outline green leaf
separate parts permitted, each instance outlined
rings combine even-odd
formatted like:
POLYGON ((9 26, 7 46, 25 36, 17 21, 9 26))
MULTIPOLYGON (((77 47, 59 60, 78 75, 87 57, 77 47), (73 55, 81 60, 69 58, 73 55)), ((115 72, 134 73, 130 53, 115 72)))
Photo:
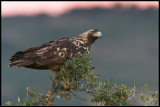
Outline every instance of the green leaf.
POLYGON ((153 100, 149 97, 147 97, 147 101, 150 103, 152 103, 153 100))
POLYGON ((50 77, 50 81, 54 80, 53 79, 51 75, 50 77))
POLYGON ((145 102, 145 96, 142 95, 141 98, 142 101, 145 102))
POLYGON ((110 81, 110 83, 114 82, 114 81, 113 77, 110 81))
POLYGON ((91 69, 95 69, 95 67, 91 67, 91 69))
POLYGON ((7 103, 6 101, 6 106, 14 106, 14 105, 13 101, 12 104, 9 100, 7 103))

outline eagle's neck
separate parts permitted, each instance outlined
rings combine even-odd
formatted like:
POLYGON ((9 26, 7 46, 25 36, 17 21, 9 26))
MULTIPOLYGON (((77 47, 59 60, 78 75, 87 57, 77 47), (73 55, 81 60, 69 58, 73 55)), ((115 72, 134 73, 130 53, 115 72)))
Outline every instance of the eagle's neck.
POLYGON ((88 39, 87 35, 85 35, 84 33, 79 35, 78 34, 77 39, 78 39, 84 42, 85 44, 88 43, 88 39))
POLYGON ((90 52, 91 45, 97 40, 95 39, 99 39, 97 38, 86 35, 83 34, 79 35, 75 38, 83 42, 89 50, 90 52))

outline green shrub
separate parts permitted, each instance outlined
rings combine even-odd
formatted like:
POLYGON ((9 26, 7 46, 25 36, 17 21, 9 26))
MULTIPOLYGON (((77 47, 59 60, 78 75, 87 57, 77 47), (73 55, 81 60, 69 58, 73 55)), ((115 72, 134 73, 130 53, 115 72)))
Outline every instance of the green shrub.
MULTIPOLYGON (((91 96, 90 102, 93 103, 98 103, 102 105, 109 106, 123 106, 134 105, 135 103, 134 97, 136 92, 135 91, 135 87, 134 85, 132 89, 128 88, 126 84, 119 85, 115 84, 113 79, 109 80, 107 80, 104 82, 100 80, 98 80, 98 76, 94 74, 93 70, 96 68, 92 66, 92 61, 89 55, 90 54, 85 53, 77 57, 75 57, 71 60, 67 61, 58 73, 55 79, 57 80, 53 92, 52 96, 49 97, 45 95, 39 94, 38 89, 36 90, 30 91, 30 88, 27 89, 27 97, 20 101, 20 98, 18 98, 18 104, 11 103, 10 101, 6 102, 6 105, 9 106, 17 105, 28 106, 43 105, 41 106, 48 105, 53 105, 56 101, 57 97, 59 99, 65 99, 66 101, 70 101, 72 100, 72 96, 74 96, 82 100, 87 100, 82 98, 81 98, 74 94, 74 92, 80 91, 84 91, 91 96)), ((146 91, 151 95, 147 97, 145 97, 142 93, 141 96, 141 100, 144 102, 149 102, 149 104, 159 105, 158 104, 158 92, 153 92, 146 90, 144 91, 146 91)), ((51 82, 54 79, 50 78, 51 82)), ((147 87, 145 84, 145 89, 147 89, 147 87)))

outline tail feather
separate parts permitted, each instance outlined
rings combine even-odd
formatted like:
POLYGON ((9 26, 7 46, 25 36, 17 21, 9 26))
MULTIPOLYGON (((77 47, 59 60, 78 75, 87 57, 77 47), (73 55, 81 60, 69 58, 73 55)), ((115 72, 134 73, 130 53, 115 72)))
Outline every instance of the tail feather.
POLYGON ((15 56, 14 54, 11 59, 10 58, 11 63, 9 63, 8 67, 21 67, 31 64, 33 64, 33 61, 31 60, 27 60, 29 59, 25 58, 24 54, 26 53, 24 52, 20 51, 16 53, 15 52, 15 56))
POLYGON ((14 54, 10 60, 12 62, 22 58, 24 56, 25 52, 20 51, 16 53, 15 52, 15 56, 14 54))
POLYGON ((22 67, 30 64, 34 64, 33 63, 32 61, 21 60, 20 60, 13 62, 9 63, 8 67, 22 67))

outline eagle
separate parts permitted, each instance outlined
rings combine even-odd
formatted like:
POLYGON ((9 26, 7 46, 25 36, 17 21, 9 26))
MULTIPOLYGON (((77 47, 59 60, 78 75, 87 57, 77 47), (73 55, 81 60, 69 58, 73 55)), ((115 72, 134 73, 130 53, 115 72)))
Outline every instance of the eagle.
POLYGON ((64 63, 65 62, 79 55, 87 52, 88 53, 89 53, 91 46, 99 37, 102 37, 102 33, 99 30, 95 29, 91 29, 77 36, 69 38, 62 38, 58 40, 51 41, 47 43, 45 43, 40 46, 36 47, 32 47, 24 51, 20 51, 15 53, 10 60, 11 61, 8 66, 11 67, 23 67, 35 69, 44 70, 49 70, 57 72, 59 71, 61 67, 64 63))
POLYGON ((54 73, 58 73, 60 70, 60 69, 65 62, 73 58, 74 57, 79 56, 79 55, 87 52, 88 53, 89 53, 91 46, 98 38, 102 37, 102 33, 98 30, 96 29, 93 29, 89 30, 76 36, 68 38, 62 38, 58 40, 54 40, 47 43, 42 44, 41 46, 33 47, 29 48, 24 51, 21 51, 17 52, 11 57, 10 62, 8 66, 11 67, 24 67, 33 69, 44 70, 50 70, 54 72, 54 73))

